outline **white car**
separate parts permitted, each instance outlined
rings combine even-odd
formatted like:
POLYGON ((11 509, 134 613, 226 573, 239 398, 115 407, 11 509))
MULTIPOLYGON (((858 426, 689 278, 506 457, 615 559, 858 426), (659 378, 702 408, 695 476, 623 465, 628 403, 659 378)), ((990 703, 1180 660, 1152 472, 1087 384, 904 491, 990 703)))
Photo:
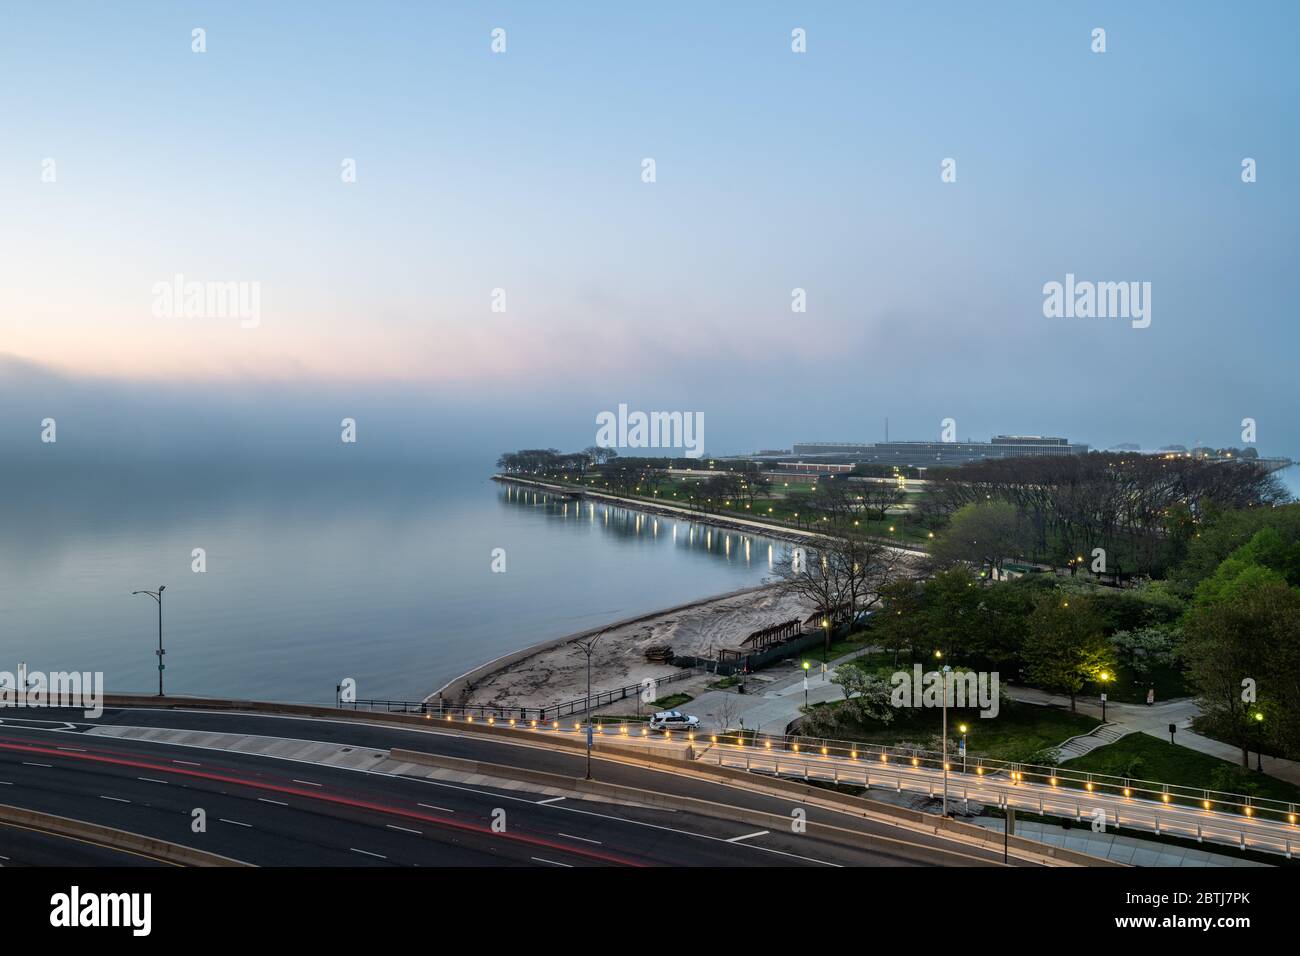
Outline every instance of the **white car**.
POLYGON ((678 711, 671 711, 655 712, 649 722, 649 728, 656 731, 665 730, 693 730, 698 728, 700 722, 698 717, 685 715, 678 711))

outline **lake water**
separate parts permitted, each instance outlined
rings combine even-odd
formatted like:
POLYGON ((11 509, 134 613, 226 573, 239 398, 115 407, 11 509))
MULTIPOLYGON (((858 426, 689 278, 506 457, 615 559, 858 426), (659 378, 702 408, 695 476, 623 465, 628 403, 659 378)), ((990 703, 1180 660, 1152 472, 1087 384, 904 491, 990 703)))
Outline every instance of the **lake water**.
POLYGON ((45 469, 7 472, 0 480, 0 670, 15 671, 22 660, 33 670, 103 671, 108 689, 156 692, 156 604, 130 591, 163 585, 167 692, 331 702, 340 678, 356 678, 359 697, 417 699, 480 663, 527 645, 613 620, 762 582, 769 573, 769 546, 779 561, 782 544, 602 505, 581 506, 492 482, 490 462, 462 466, 268 469, 201 467, 45 469), (493 548, 505 548, 506 573, 491 571, 493 548), (195 548, 206 551, 206 572, 191 571, 195 548))

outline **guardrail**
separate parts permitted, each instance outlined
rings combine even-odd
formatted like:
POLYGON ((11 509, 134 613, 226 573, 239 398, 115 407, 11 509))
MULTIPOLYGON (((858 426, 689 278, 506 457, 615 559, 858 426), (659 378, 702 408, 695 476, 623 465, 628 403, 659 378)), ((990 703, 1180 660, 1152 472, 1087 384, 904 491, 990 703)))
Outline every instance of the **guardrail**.
MULTIPOLYGON (((525 721, 533 719, 544 721, 565 718, 578 714, 585 714, 588 709, 588 698, 580 697, 545 707, 509 707, 494 705, 464 705, 448 706, 438 699, 423 701, 378 699, 362 699, 338 702, 338 706, 346 709, 442 716, 447 714, 476 716, 481 718, 494 717, 504 719, 512 717, 525 721)), ((639 683, 591 694, 590 710, 628 699, 638 700, 645 689, 645 684, 639 683)), ((690 668, 654 680, 655 687, 676 682, 705 673, 702 669, 690 668)))

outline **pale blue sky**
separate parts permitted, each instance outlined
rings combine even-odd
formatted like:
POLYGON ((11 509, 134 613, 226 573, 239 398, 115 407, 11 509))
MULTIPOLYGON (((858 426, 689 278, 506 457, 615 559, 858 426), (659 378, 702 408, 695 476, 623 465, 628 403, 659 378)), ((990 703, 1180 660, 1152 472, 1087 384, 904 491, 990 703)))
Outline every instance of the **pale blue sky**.
POLYGON ((893 437, 934 437, 941 417, 956 417, 961 438, 1006 431, 1055 433, 1094 443, 1238 442, 1241 417, 1257 418, 1262 450, 1300 456, 1296 403, 1297 123, 1295 3, 753 3, 556 4, 38 4, 0 7, 0 209, 0 441, 26 440, 32 414, 82 418, 81 435, 185 436, 196 422, 310 440, 360 406, 398 437, 407 422, 475 450, 525 444, 590 445, 596 412, 618 407, 704 411, 715 454, 812 438, 877 439, 888 415, 893 437), (151 316, 149 289, 178 272, 194 279, 261 282, 262 326, 151 316), (1153 324, 1043 318, 1041 286, 1065 276, 1153 283, 1153 324), (809 312, 790 313, 790 289, 808 289, 809 312), (808 53, 790 53, 791 28, 807 29, 808 53), (489 52, 492 28, 507 29, 508 53, 489 52), (1259 161, 1259 182, 1240 182, 1244 156, 1259 161), (206 28, 208 53, 190 52, 191 28, 206 28), (955 157, 959 181, 941 184, 938 164, 955 157), (641 158, 657 160, 657 183, 639 181, 641 158), (1107 53, 1089 51, 1092 28, 1107 29, 1107 53), (494 287, 507 290, 507 314, 488 310, 494 287), (340 183, 343 158, 357 159, 358 182, 340 183), (42 159, 57 161, 57 183, 40 182, 42 159))

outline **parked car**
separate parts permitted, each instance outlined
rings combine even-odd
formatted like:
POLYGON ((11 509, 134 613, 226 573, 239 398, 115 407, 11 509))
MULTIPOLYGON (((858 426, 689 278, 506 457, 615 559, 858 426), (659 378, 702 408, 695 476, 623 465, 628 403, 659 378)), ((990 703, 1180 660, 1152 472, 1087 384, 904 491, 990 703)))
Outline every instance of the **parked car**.
POLYGON ((654 713, 649 722, 649 728, 656 731, 665 730, 693 730, 698 728, 700 722, 698 717, 683 714, 679 711, 674 710, 654 713))

